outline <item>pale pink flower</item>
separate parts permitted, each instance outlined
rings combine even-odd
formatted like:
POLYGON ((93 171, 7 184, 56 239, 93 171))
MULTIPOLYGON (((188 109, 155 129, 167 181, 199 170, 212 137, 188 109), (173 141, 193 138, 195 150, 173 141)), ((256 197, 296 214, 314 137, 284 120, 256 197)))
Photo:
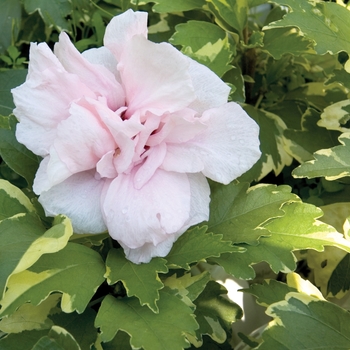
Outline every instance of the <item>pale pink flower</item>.
POLYGON ((130 10, 112 19, 107 27, 103 47, 79 53, 65 33, 61 33, 53 53, 45 43, 31 44, 28 76, 24 84, 12 90, 16 107, 14 113, 19 121, 16 134, 18 140, 43 159, 37 172, 33 188, 48 216, 64 214, 71 218, 75 233, 98 233, 106 230, 124 248, 127 258, 136 263, 147 262, 154 256, 166 256, 177 238, 189 227, 208 219, 209 212, 210 192, 206 177, 218 182, 227 184, 248 170, 260 156, 257 124, 235 102, 226 103, 230 88, 207 68, 184 55, 167 43, 157 44, 147 40, 147 14, 130 10))

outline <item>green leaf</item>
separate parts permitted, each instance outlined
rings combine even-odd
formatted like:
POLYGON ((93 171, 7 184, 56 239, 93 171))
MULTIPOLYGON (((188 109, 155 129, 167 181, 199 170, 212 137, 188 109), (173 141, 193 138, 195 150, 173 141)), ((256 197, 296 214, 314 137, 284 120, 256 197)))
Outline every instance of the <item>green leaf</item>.
POLYGON ((344 133, 339 138, 340 145, 334 147, 329 149, 322 149, 314 153, 314 160, 309 161, 302 164, 300 166, 293 170, 293 177, 299 178, 308 177, 306 178, 324 177, 328 180, 335 180, 350 175, 350 133, 344 133))
POLYGON ((273 0, 274 3, 288 6, 292 9, 281 20, 271 23, 263 29, 290 27, 297 27, 305 37, 315 42, 315 49, 318 54, 322 55, 328 52, 335 54, 342 51, 350 52, 350 42, 348 34, 347 36, 348 23, 350 16, 349 10, 338 4, 325 2, 290 0, 273 0))
POLYGON ((280 208, 282 204, 291 201, 301 201, 298 197, 290 192, 290 187, 260 184, 248 189, 248 184, 244 183, 236 184, 233 182, 226 186, 218 184, 212 186, 212 198, 210 206, 210 216, 208 224, 209 229, 217 233, 222 234, 225 240, 229 240, 235 243, 240 243, 257 244, 259 237, 266 235, 270 235, 270 232, 264 228, 262 224, 268 220, 275 217, 283 216, 284 212, 280 208))
POLYGON ((206 271, 200 274, 192 276, 192 272, 186 273, 179 278, 176 273, 169 277, 164 281, 164 285, 172 289, 177 291, 177 294, 186 305, 194 307, 193 301, 197 298, 204 289, 206 285, 211 279, 210 272, 206 271))
POLYGON ((74 338, 77 342, 82 350, 90 350, 92 344, 94 344, 96 340, 98 335, 97 330, 94 326, 94 322, 96 317, 96 312, 90 308, 86 308, 82 314, 75 313, 77 312, 67 314, 67 313, 62 312, 51 315, 49 317, 55 324, 63 328, 69 332, 74 338))
POLYGON ((145 350, 180 350, 188 347, 189 344, 184 335, 186 333, 194 335, 194 332, 198 327, 191 309, 186 305, 177 297, 162 289, 158 303, 159 311, 157 315, 147 307, 140 305, 138 299, 134 298, 129 298, 117 299, 107 294, 101 305, 95 323, 97 327, 100 327, 102 340, 105 342, 112 340, 118 331, 121 330, 129 334, 131 338, 131 345, 135 348, 142 348, 145 350))
POLYGON ((58 326, 53 326, 49 332, 47 336, 42 337, 33 347, 32 350, 67 350, 65 349, 74 350, 81 350, 78 344, 72 335, 64 329, 58 326))
POLYGON ((40 158, 34 154, 23 145, 18 142, 15 135, 16 125, 17 122, 14 116, 9 116, 9 125, 10 129, 6 128, 0 128, 0 154, 1 156, 8 166, 18 174, 24 177, 27 182, 29 186, 32 186, 34 180, 35 174, 39 166, 40 158))
POLYGON ((230 26, 235 29, 238 33, 242 35, 243 30, 246 25, 248 17, 248 0, 207 0, 207 2, 213 5, 215 9, 219 14, 222 19, 230 26))
POLYGON ((27 196, 25 196, 23 192, 15 186, 5 180, 0 179, 0 221, 4 219, 9 218, 20 213, 35 213, 34 207, 27 196))
POLYGON ((349 254, 338 248, 329 246, 324 249, 323 253, 312 250, 308 250, 306 256, 307 265, 313 276, 313 282, 320 290, 327 297, 337 296, 338 298, 343 296, 345 291, 349 288, 349 275, 347 272, 348 267, 347 264, 347 257, 349 254))
POLYGON ((262 336, 264 342, 257 348, 260 350, 283 349, 348 349, 350 342, 350 314, 345 310, 329 302, 321 300, 302 294, 292 292, 287 294, 286 300, 270 305, 266 312, 275 319, 264 332, 262 336), (312 332, 307 332, 307 330, 312 330, 312 332))
POLYGON ((244 292, 251 294, 257 297, 256 301, 259 305, 267 307, 272 304, 280 301, 284 300, 286 295, 290 292, 294 292, 298 291, 295 288, 291 287, 284 283, 274 280, 264 280, 262 284, 255 284, 251 285, 248 289, 244 289, 244 292))
POLYGON ((350 288, 350 254, 346 254, 337 266, 330 277, 327 288, 327 292, 332 294, 334 296, 341 292, 345 292, 349 290, 350 288))
POLYGON ((104 281, 105 265, 99 254, 91 249, 84 246, 72 243, 68 243, 65 248, 53 254, 45 254, 29 269, 13 275, 10 278, 7 286, 8 288, 2 301, 1 317, 11 314, 21 305, 29 300, 32 304, 37 305, 51 293, 57 291, 62 293, 61 307, 64 312, 71 312, 76 311, 82 313, 99 286, 104 281))
POLYGON ((118 332, 114 338, 110 342, 102 343, 101 345, 103 350, 114 350, 118 349, 129 350, 134 350, 131 348, 130 341, 130 336, 126 333, 122 331, 118 331, 118 332))
MULTIPOLYGON (((13 102, 12 94, 11 93, 11 89, 16 87, 24 82, 26 78, 27 74, 27 69, 12 69, 5 71, 0 71, 0 115, 9 115, 13 110, 15 106, 13 102)), ((10 2, 10 0, 7 1, 10 2)))
MULTIPOLYGON (((19 30, 21 18, 21 5, 19 0, 0 0, 0 9, 1 7, 0 16, 0 54, 5 52, 5 51, 16 39, 19 30)), ((0 114, 2 113, 0 109, 0 114)))
POLYGON ((0 348, 3 350, 32 350, 34 345, 36 344, 38 340, 47 335, 48 331, 47 330, 35 331, 24 331, 20 333, 16 334, 8 334, 7 336, 0 338, 0 348))
POLYGON ((125 287, 128 297, 135 296, 140 300, 140 305, 147 305, 153 312, 157 313, 158 311, 157 302, 159 298, 159 291, 164 286, 157 273, 164 273, 168 272, 165 259, 159 258, 152 259, 148 264, 135 264, 126 259, 122 249, 111 249, 108 254, 106 262, 107 271, 105 275, 109 284, 114 284, 119 281, 122 281, 125 287))
POLYGON ((282 209, 285 213, 285 215, 270 221, 263 226, 271 232, 271 236, 266 238, 262 238, 259 245, 255 247, 248 246, 246 250, 252 254, 255 252, 260 255, 259 249, 264 252, 264 261, 267 261, 275 272, 280 271, 287 272, 287 269, 294 270, 295 266, 292 251, 296 250, 311 249, 319 251, 323 251, 325 246, 333 246, 344 250, 350 253, 350 242, 344 239, 342 235, 336 231, 333 227, 316 220, 322 215, 322 210, 310 204, 296 202, 291 202, 283 205, 282 209), (281 271, 283 264, 285 267, 281 271))
POLYGON ((316 110, 311 108, 306 110, 302 117, 302 130, 296 130, 288 129, 284 131, 286 147, 291 155, 301 163, 313 159, 312 154, 318 150, 323 148, 334 147, 337 143, 337 137, 339 136, 339 132, 325 129, 319 127, 320 123, 319 122, 320 115, 316 110))
POLYGON ((206 1, 204 0, 179 0, 175 1, 163 0, 155 0, 153 1, 146 1, 149 2, 154 2, 153 10, 160 13, 175 12, 190 11, 188 10, 198 9, 202 8, 206 3, 206 1))
POLYGON ((282 58, 282 56, 289 53, 298 56, 304 54, 312 54, 316 51, 313 49, 314 43, 304 37, 293 28, 288 27, 286 28, 275 28, 264 31, 263 46, 263 50, 269 52, 274 58, 278 60, 282 58))
POLYGON ((242 311, 239 306, 226 297, 227 291, 223 286, 213 281, 209 281, 204 290, 194 302, 196 309, 195 311, 196 319, 200 326, 200 328, 197 332, 197 336, 200 340, 204 334, 209 335, 214 340, 222 344, 226 339, 226 331, 228 331, 231 326, 231 324, 242 317, 242 311))
MULTIPOLYGON (((260 132, 259 136, 260 140, 260 148, 262 155, 259 161, 255 164, 253 168, 257 168, 257 176, 254 178, 257 180, 262 178, 272 171, 277 175, 279 174, 286 165, 290 165, 292 161, 292 157, 285 151, 285 138, 283 133, 286 128, 284 121, 277 115, 254 107, 250 105, 244 105, 243 107, 251 118, 252 118, 257 122, 260 127, 260 132)), ((245 181, 243 176, 240 181, 245 181)))
POLYGON ((223 241, 223 235, 219 234, 207 233, 207 229, 206 225, 201 227, 195 227, 187 231, 182 235, 178 239, 174 244, 170 252, 166 257, 168 266, 170 268, 180 268, 189 269, 191 263, 203 260, 209 257, 220 256, 220 254, 227 252, 238 252, 242 250, 231 245, 231 242, 223 241))
POLYGON ((9 316, 2 318, 0 322, 0 330, 6 333, 19 333, 23 331, 29 330, 33 330, 50 329, 53 323, 48 317, 50 312, 57 304, 61 297, 61 294, 52 294, 45 300, 40 304, 36 306, 29 303, 26 303, 19 307, 14 313, 9 316))
POLYGON ((24 0, 24 6, 27 13, 30 14, 36 11, 38 11, 41 16, 48 27, 54 27, 59 31, 65 30, 69 32, 71 28, 66 18, 70 14, 72 10, 72 5, 70 1, 66 0, 53 0, 49 1, 43 0, 24 0))
POLYGON ((213 71, 220 77, 233 67, 230 64, 233 52, 231 50, 227 33, 218 26, 208 22, 192 20, 176 26, 176 31, 172 37, 168 40, 174 45, 181 45, 183 53, 199 62, 200 63, 205 65, 213 71))
POLYGON ((32 214, 19 214, 7 219, 0 221, 0 237, 1 241, 0 250, 0 263, 1 267, 0 274, 0 290, 2 294, 11 275, 22 271, 34 264, 43 254, 57 252, 66 246, 69 237, 72 233, 72 229, 70 221, 65 216, 60 216, 56 217, 53 227, 46 231, 38 217, 32 214))
MULTIPOLYGON (((337 130, 343 132, 350 132, 348 125, 350 118, 350 99, 345 100, 339 101, 330 105, 324 109, 321 115, 321 120, 319 120, 318 125, 325 128, 329 130, 337 130)), ((325 148, 327 147, 322 147, 325 148)))

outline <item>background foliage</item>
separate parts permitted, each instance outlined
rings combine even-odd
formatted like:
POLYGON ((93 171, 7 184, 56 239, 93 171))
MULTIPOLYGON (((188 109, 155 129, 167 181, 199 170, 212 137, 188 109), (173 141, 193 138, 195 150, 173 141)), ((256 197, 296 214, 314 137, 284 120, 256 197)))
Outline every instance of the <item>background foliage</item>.
POLYGON ((350 252, 350 73, 348 24, 350 20, 350 7, 344 1, 252 0, 0 0, 0 234, 0 349, 143 349, 150 350, 194 348, 213 349, 233 349, 231 324, 242 317, 242 309, 225 296, 227 292, 211 274, 213 266, 219 265, 230 275, 250 282, 244 293, 253 294, 272 320, 258 337, 240 334, 247 348, 270 349, 350 348, 349 326, 350 252), (46 41, 52 47, 63 29, 80 51, 101 46, 105 28, 110 19, 129 8, 149 12, 149 38, 155 42, 168 41, 188 56, 209 67, 231 87, 230 99, 239 102, 260 126, 261 158, 251 170, 227 186, 212 183, 211 215, 208 222, 192 228, 180 237, 167 257, 154 259, 148 264, 136 265, 125 259, 122 249, 104 233, 97 235, 75 235, 67 217, 46 218, 31 187, 40 160, 15 139, 16 118, 11 114, 14 107, 10 89, 24 82, 27 72, 29 43, 46 41), (261 274, 260 262, 267 262, 270 271, 261 274))

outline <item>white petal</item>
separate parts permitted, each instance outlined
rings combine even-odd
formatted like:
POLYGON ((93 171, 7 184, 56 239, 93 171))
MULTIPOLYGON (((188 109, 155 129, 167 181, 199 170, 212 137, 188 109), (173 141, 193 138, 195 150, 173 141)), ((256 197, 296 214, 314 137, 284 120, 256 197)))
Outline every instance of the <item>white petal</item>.
POLYGON ((197 98, 189 107, 195 110, 201 114, 206 110, 210 108, 218 107, 226 103, 230 92, 230 87, 226 84, 214 73, 210 69, 203 65, 197 62, 192 59, 188 58, 191 63, 189 67, 189 73, 190 73, 197 98))
POLYGON ((72 173, 75 173, 95 168, 96 164, 106 153, 115 149, 116 145, 112 136, 107 128, 101 121, 94 107, 86 101, 82 100, 83 106, 73 103, 70 109, 70 117, 60 123, 57 128, 57 136, 54 145, 58 155, 72 173))
POLYGON ((70 73, 78 75, 81 81, 95 92, 97 96, 104 96, 107 100, 108 105, 111 109, 115 110, 124 105, 125 97, 122 87, 116 79, 115 75, 103 65, 91 63, 83 57, 71 42, 67 34, 62 32, 59 37, 59 41, 55 45, 54 52, 66 70, 70 73))
POLYGON ((121 244, 124 249, 127 258, 135 263, 147 263, 154 257, 165 257, 170 251, 173 244, 182 233, 184 233, 187 228, 200 222, 208 220, 209 216, 210 189, 206 178, 201 174, 189 174, 188 177, 190 184, 191 197, 190 212, 189 218, 177 232, 171 235, 168 235, 166 239, 160 243, 156 245, 152 243, 146 243, 141 247, 132 249, 125 245, 121 244))
POLYGON ((129 10, 113 18, 107 26, 106 29, 104 39, 104 44, 115 56, 118 61, 120 60, 120 56, 123 51, 126 44, 134 35, 141 35, 147 38, 147 20, 148 14, 145 12, 133 12, 130 8, 129 10))
POLYGON ((134 185, 134 178, 135 170, 129 175, 122 174, 112 181, 107 190, 103 203, 103 209, 105 220, 111 236, 122 244, 132 249, 139 248, 146 244, 151 243, 155 246, 168 239, 168 236, 175 233, 182 228, 189 218, 190 210, 190 185, 186 174, 182 174, 166 172, 158 169, 150 180, 139 190, 135 189, 134 185))
POLYGON ((103 46, 102 47, 89 49, 81 53, 84 58, 91 63, 97 65, 101 65, 105 67, 111 72, 113 73, 116 78, 118 82, 120 82, 120 78, 118 70, 117 71, 117 66, 118 62, 115 57, 109 49, 103 46))
POLYGON ((34 180, 33 190, 36 194, 40 194, 44 191, 46 191, 70 177, 73 173, 68 169, 66 165, 59 157, 53 146, 50 150, 50 155, 45 157, 40 164, 34 180))
POLYGON ((165 43, 156 44, 149 41, 142 36, 133 36, 125 47, 118 64, 118 68, 125 88, 126 98, 128 109, 125 116, 129 117, 138 110, 158 110, 158 113, 174 112, 186 108, 195 98, 191 77, 188 72, 188 67, 190 63, 186 57, 169 44, 165 43))
POLYGON ((101 212, 100 199, 104 184, 104 180, 95 180, 93 172, 82 172, 72 176, 63 182, 42 193, 39 198, 39 202, 43 205, 46 215, 53 216, 60 214, 64 214, 70 218, 73 226, 74 232, 79 233, 99 233, 105 231, 106 227, 101 212))
POLYGON ((202 120, 207 126, 206 130, 191 140, 186 143, 180 144, 169 144, 167 147, 167 154, 162 165, 165 170, 172 171, 189 172, 202 172, 205 176, 222 183, 227 184, 251 168, 260 157, 259 140, 259 127, 238 104, 231 102, 221 107, 217 108, 211 109, 203 113, 202 120))
POLYGON ((48 153, 50 147, 54 141, 57 125, 69 116, 69 109, 72 101, 77 100, 84 96, 95 98, 95 94, 84 84, 81 82, 77 76, 66 72, 56 57, 47 46, 43 44, 35 45, 31 45, 29 71, 26 82, 20 86, 12 90, 15 106, 14 113, 17 118, 21 122, 17 129, 16 134, 17 139, 36 154, 45 157, 48 153))
POLYGON ((169 253, 171 249, 173 244, 177 237, 174 235, 172 235, 167 237, 164 241, 155 246, 151 243, 147 243, 142 246, 143 247, 132 249, 122 244, 121 245, 123 248, 127 259, 131 261, 136 264, 143 263, 148 263, 154 257, 165 257, 169 253))

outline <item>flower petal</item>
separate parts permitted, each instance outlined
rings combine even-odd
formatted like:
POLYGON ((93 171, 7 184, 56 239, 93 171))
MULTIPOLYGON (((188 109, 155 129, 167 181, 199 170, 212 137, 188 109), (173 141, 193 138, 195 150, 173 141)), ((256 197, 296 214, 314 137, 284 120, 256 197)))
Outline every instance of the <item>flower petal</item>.
POLYGON ((145 12, 133 12, 130 8, 129 10, 113 18, 107 26, 104 37, 104 46, 108 48, 115 56, 119 62, 121 54, 122 53, 127 42, 135 35, 141 35, 145 38, 147 38, 147 20, 148 14, 145 12))
POLYGON ((254 163, 259 159, 261 153, 259 149, 259 127, 238 104, 231 102, 221 107, 208 110, 203 113, 202 122, 207 125, 207 129, 193 139, 183 144, 168 144, 166 156, 162 165, 163 169, 170 171, 189 172, 202 172, 205 176, 221 183, 227 184, 251 168, 254 163))
POLYGON ((95 97, 95 95, 86 85, 81 82, 77 76, 66 72, 56 57, 51 51, 46 44, 32 44, 30 50, 30 59, 29 72, 26 82, 20 86, 12 90, 15 106, 14 113, 20 122, 17 127, 16 136, 19 141, 36 154, 44 157, 49 153, 49 149, 55 137, 56 129, 58 124, 69 116, 69 109, 72 101, 79 100, 82 96, 95 97))
POLYGON ((93 48, 86 50, 80 54, 84 57, 84 58, 92 64, 97 65, 102 65, 108 69, 109 71, 113 73, 118 82, 120 82, 120 78, 119 73, 117 69, 117 66, 118 62, 115 57, 109 49, 103 46, 98 48, 93 48))
POLYGON ((189 70, 197 98, 189 107, 190 108, 195 110, 201 114, 206 110, 211 108, 218 107, 226 103, 230 92, 230 87, 226 84, 214 73, 207 67, 201 64, 190 58, 187 58, 190 62, 189 70))
POLYGON ((54 147, 51 147, 50 151, 50 155, 45 157, 40 164, 34 180, 33 189, 36 194, 40 194, 44 191, 46 191, 70 177, 73 173, 69 170, 65 163, 60 159, 54 147))
POLYGON ((154 147, 147 152, 147 157, 143 164, 140 166, 136 172, 134 180, 134 187, 139 190, 148 182, 162 163, 166 154, 166 145, 167 144, 163 143, 159 145, 154 147))
POLYGON ((65 32, 62 32, 59 37, 59 42, 55 43, 54 52, 68 73, 77 74, 82 82, 93 89, 97 96, 104 96, 107 100, 107 104, 111 109, 115 110, 124 105, 125 97, 123 89, 119 82, 116 79, 115 75, 103 65, 99 64, 93 64, 83 57, 71 42, 68 36, 65 32))
POLYGON ((138 110, 147 110, 152 111, 157 110, 158 115, 168 112, 172 112, 180 110, 188 106, 195 98, 191 77, 188 72, 188 67, 190 63, 186 57, 169 44, 165 43, 156 44, 139 35, 132 37, 126 45, 119 61, 118 68, 125 90, 127 107, 126 116, 129 117, 138 110))
POLYGON ((94 107, 86 101, 82 100, 81 105, 73 103, 70 109, 70 117, 60 123, 57 128, 57 136, 54 145, 58 155, 72 173, 75 173, 95 168, 97 162, 108 152, 115 149, 116 145, 112 136, 108 130, 101 121, 94 107))
POLYGON ((101 212, 100 199, 105 181, 94 179, 94 172, 81 172, 70 177, 63 182, 42 193, 39 198, 39 202, 43 205, 46 215, 53 216, 60 214, 64 214, 70 218, 73 226, 74 232, 79 233, 99 233, 107 230, 101 212))
POLYGON ((120 242, 128 259, 135 263, 148 263, 152 257, 158 257, 156 256, 165 257, 171 249, 173 244, 176 240, 188 227, 206 220, 208 220, 209 216, 210 189, 207 181, 203 174, 198 174, 189 174, 188 178, 190 185, 191 196, 190 215, 188 219, 180 229, 175 233, 167 236, 164 241, 158 244, 146 243, 139 248, 130 248, 121 242, 120 242))
POLYGON ((144 244, 152 243, 155 247, 169 237, 167 236, 175 233, 182 228, 189 218, 191 195, 189 181, 186 174, 167 172, 158 169, 153 176, 141 189, 137 190, 134 186, 135 169, 131 174, 121 174, 110 183, 109 187, 106 191, 103 203, 103 211, 106 223, 108 227, 110 236, 131 249, 141 248, 144 244))

